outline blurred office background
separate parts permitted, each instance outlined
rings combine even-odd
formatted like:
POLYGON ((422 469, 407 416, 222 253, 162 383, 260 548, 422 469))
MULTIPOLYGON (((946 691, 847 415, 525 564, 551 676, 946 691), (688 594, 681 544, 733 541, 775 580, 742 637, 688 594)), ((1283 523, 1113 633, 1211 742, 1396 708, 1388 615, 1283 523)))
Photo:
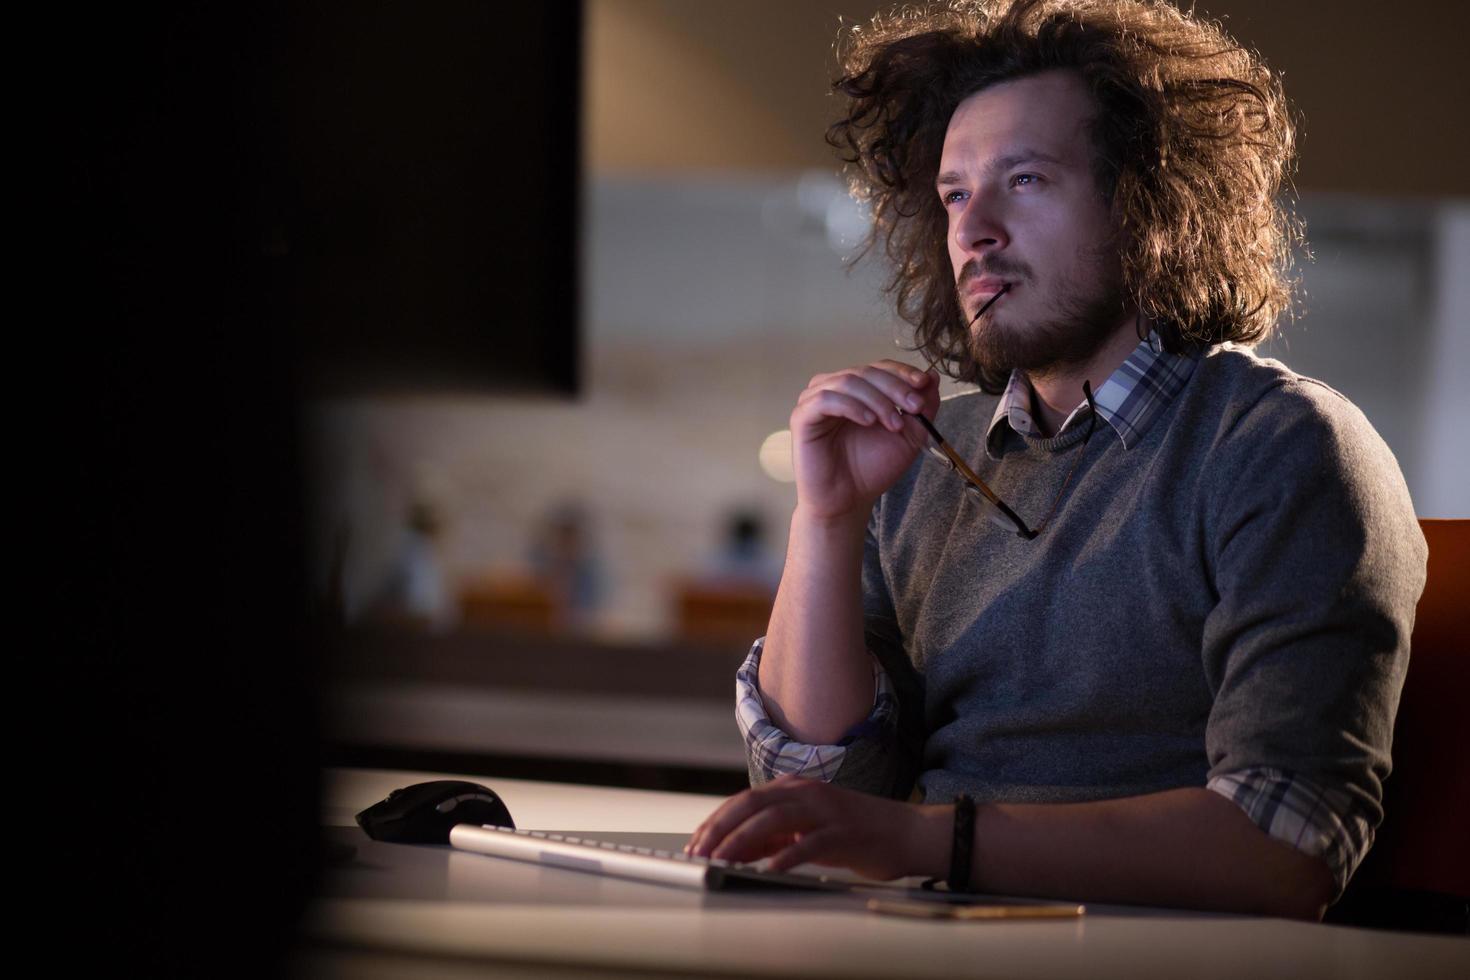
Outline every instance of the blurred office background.
MULTIPOLYGON (((360 390, 313 399, 304 417, 312 470, 312 580, 347 627, 329 727, 329 758, 717 789, 739 786, 742 766, 730 699, 734 668, 765 620, 794 499, 783 429, 795 396, 814 372, 897 354, 905 333, 879 289, 887 270, 877 261, 850 262, 865 219, 846 194, 822 134, 835 109, 826 89, 837 32, 884 5, 836 0, 756 0, 726 5, 670 0, 586 0, 583 6, 580 142, 578 261, 565 274, 579 298, 575 395, 477 390, 473 380, 427 389, 360 390)), ((1306 221, 1310 253, 1301 255, 1302 309, 1263 350, 1338 388, 1360 406, 1396 453, 1421 516, 1470 517, 1462 421, 1470 412, 1464 381, 1470 359, 1470 160, 1464 126, 1449 117, 1470 95, 1445 31, 1425 16, 1387 18, 1370 2, 1311 7, 1250 0, 1200 5, 1282 71, 1301 116, 1297 209, 1306 221)), ((511 326, 483 324, 492 341, 511 326)))

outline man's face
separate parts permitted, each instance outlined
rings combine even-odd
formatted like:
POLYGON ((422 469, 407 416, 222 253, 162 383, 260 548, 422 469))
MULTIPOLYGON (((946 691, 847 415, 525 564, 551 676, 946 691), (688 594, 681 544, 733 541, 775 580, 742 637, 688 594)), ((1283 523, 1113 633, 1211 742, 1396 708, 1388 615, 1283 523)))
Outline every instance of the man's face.
POLYGON ((1005 285, 1009 287, 971 327, 971 352, 982 365, 1037 371, 1086 361, 1129 318, 1121 292, 1121 274, 1109 208, 1093 177, 1094 150, 1088 127, 1097 110, 1081 78, 1071 71, 1053 71, 996 85, 967 98, 953 113, 945 138, 936 186, 948 214, 948 248, 962 309, 968 322, 1005 285))

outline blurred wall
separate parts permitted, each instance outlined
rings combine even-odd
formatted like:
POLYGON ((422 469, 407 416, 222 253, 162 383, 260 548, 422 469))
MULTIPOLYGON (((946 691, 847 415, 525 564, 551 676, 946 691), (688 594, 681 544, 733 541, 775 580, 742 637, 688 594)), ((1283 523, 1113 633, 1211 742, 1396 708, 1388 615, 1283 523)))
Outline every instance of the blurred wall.
MULTIPOLYGON (((820 136, 837 109, 828 89, 839 22, 860 23, 892 4, 835 0, 743 0, 731 4, 685 0, 587 0, 586 163, 591 173, 634 172, 830 169, 833 161, 820 136)), ((1286 90, 1302 116, 1299 189, 1379 195, 1470 195, 1470 130, 1461 119, 1470 94, 1463 54, 1470 14, 1458 0, 1391 5, 1365 0, 1301 3, 1266 0, 1203 0, 1182 5, 1210 15, 1284 74, 1286 90)))

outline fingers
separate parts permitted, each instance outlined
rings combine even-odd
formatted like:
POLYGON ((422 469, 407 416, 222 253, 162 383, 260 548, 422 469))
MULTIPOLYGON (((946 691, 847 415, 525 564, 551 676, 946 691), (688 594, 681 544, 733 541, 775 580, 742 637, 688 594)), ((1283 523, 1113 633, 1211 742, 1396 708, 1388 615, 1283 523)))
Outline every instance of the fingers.
POLYGON ((873 797, 811 779, 787 775, 725 801, 696 831, 685 851, 695 856, 740 862, 770 858, 770 867, 779 871, 809 862, 850 868, 870 877, 888 879, 911 873, 915 867, 937 867, 939 859, 931 860, 927 850, 916 864, 914 839, 947 845, 949 822, 932 825, 922 822, 922 810, 896 801, 873 797))
POLYGON ((737 826, 761 806, 758 789, 745 791, 725 801, 698 827, 686 845, 685 852, 695 856, 708 857, 714 848, 737 826))
MULTIPOLYGON (((808 390, 799 397, 797 407, 793 414, 792 431, 799 429, 798 419, 810 416, 813 421, 817 418, 844 418, 859 425, 868 426, 877 423, 880 417, 865 401, 845 392, 829 389, 814 391, 808 390)), ((883 425, 893 428, 889 417, 883 415, 883 425)), ((886 410, 890 416, 894 410, 890 407, 886 410)))
POLYGON ((792 775, 784 775, 759 787, 745 791, 725 801, 696 829, 685 849, 686 853, 707 858, 734 830, 760 811, 785 802, 794 789, 798 791, 811 785, 815 781, 792 775))
POLYGON ((873 363, 873 366, 890 372, 905 380, 916 389, 921 389, 932 382, 931 373, 893 359, 883 359, 873 363))
POLYGON ((870 425, 877 421, 896 434, 905 430, 901 413, 922 411, 930 400, 935 384, 934 376, 897 361, 885 360, 873 364, 815 376, 798 399, 797 409, 793 414, 793 429, 798 421, 811 421, 818 417, 842 417, 863 425, 870 425))
POLYGON ((931 367, 924 373, 925 383, 920 387, 923 398, 923 406, 921 410, 924 414, 932 419, 937 412, 940 404, 940 386, 941 376, 939 370, 931 367))
POLYGON ((794 842, 831 819, 817 799, 817 782, 793 777, 784 777, 770 784, 738 795, 724 804, 696 830, 685 850, 696 856, 736 862, 752 862, 788 849, 794 842))
POLYGON ((844 835, 836 828, 829 827, 802 834, 776 853, 771 859, 768 866, 772 871, 786 871, 798 865, 819 859, 828 852, 840 849, 844 835))
POLYGON ((798 805, 790 802, 775 804, 758 812, 740 824, 717 845, 710 854, 712 858, 741 862, 751 862, 775 853, 786 847, 814 823, 813 816, 798 805))

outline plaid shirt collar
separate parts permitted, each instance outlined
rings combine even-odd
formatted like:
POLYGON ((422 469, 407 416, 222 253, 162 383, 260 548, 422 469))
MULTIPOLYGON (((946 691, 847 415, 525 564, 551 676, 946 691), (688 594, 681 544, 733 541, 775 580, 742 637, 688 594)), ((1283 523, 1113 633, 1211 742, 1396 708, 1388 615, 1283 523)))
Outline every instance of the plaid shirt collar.
MULTIPOLYGON (((1141 341, 1124 361, 1093 394, 1100 418, 1112 425, 1126 450, 1135 445, 1183 387, 1192 373, 1196 362, 1194 357, 1167 353, 1157 346, 1157 334, 1141 341)), ((1042 438, 1042 432, 1031 410, 1034 390, 1027 376, 1020 369, 1012 373, 987 429, 986 452, 991 459, 999 460, 1000 445, 1005 433, 1002 422, 1023 436, 1042 438)), ((1086 415, 1085 399, 1069 415, 1055 435, 1065 432, 1073 423, 1086 415)))

